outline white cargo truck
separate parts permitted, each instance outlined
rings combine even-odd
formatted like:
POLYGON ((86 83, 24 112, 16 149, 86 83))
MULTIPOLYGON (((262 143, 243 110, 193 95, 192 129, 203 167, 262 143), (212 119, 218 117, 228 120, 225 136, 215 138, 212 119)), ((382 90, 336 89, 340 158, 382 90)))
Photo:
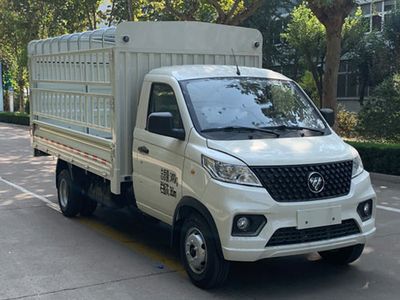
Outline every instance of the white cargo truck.
POLYGON ((131 206, 171 226, 172 244, 178 245, 185 268, 192 282, 203 289, 217 286, 226 279, 231 261, 257 261, 265 258, 319 252, 322 258, 332 263, 347 264, 359 258, 367 240, 375 231, 375 208, 376 196, 356 150, 342 141, 330 127, 334 120, 332 111, 326 109, 319 111, 295 82, 276 72, 262 69, 262 36, 257 30, 196 22, 127 22, 116 27, 31 42, 28 47, 30 66, 31 104, 34 155, 53 155, 57 157, 56 182, 61 212, 68 217, 93 214, 98 203, 118 207, 131 206))

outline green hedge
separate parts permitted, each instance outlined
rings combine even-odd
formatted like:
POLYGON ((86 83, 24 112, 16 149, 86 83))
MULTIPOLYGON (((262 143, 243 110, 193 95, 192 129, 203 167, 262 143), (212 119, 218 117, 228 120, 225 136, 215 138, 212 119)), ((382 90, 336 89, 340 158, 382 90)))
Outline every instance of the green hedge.
POLYGON ((28 114, 24 113, 17 112, 13 113, 7 112, 0 112, 0 122, 2 122, 16 124, 29 126, 30 124, 30 119, 28 114))
POLYGON ((346 141, 351 145, 356 148, 360 155, 362 159, 364 167, 367 171, 372 172, 394 175, 400 175, 400 144, 387 144, 381 143, 359 142, 352 142, 346 141))

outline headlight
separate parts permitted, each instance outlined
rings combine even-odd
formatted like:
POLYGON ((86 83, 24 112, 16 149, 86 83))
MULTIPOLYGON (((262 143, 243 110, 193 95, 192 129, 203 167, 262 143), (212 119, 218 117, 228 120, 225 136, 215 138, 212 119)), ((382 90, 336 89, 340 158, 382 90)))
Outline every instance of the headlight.
POLYGON ((362 161, 359 155, 357 153, 357 155, 353 160, 352 174, 352 178, 353 178, 359 175, 363 170, 363 166, 362 161))
POLYGON ((258 179, 250 169, 246 166, 242 166, 229 164, 217 161, 203 155, 202 158, 202 164, 204 168, 208 171, 211 177, 218 180, 226 182, 245 185, 256 186, 262 186, 258 179))

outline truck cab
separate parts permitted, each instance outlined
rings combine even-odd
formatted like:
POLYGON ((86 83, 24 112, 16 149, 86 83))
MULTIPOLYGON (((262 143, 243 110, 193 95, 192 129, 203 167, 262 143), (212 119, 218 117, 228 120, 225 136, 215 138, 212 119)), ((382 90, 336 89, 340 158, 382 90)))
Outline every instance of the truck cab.
POLYGON ((181 251, 186 259, 187 268, 194 277, 207 270, 211 254, 207 253, 211 236, 220 249, 224 261, 254 261, 266 258, 320 251, 323 257, 346 257, 342 262, 353 260, 361 254, 360 250, 375 229, 373 216, 374 212, 375 195, 367 172, 363 170, 361 161, 355 149, 341 140, 331 128, 323 116, 297 84, 283 75, 263 69, 240 67, 240 76, 235 66, 221 66, 204 65, 168 67, 153 70, 145 78, 139 105, 133 145, 133 181, 137 205, 139 209, 175 227, 175 234, 180 234, 181 251), (343 256, 343 252, 334 252, 337 247, 351 253, 343 256), (183 226, 188 221, 192 227, 183 226), (207 223, 208 229, 200 228, 207 223))

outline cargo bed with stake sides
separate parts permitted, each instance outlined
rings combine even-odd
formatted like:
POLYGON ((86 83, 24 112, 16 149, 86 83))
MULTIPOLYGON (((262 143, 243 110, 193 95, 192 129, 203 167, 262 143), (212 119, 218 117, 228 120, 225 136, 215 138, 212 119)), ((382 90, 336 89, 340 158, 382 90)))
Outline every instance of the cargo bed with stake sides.
POLYGON ((329 109, 318 110, 297 84, 281 74, 262 69, 262 35, 255 29, 194 22, 126 22, 114 27, 34 41, 28 45, 30 73, 32 142, 35 155, 53 155, 57 157, 56 180, 60 208, 65 216, 89 215, 94 212, 98 203, 116 207, 135 206, 142 212, 170 225, 172 232, 172 243, 179 245, 183 263, 192 282, 205 289, 222 284, 228 275, 230 261, 253 261, 269 257, 298 254, 318 251, 324 259, 338 263, 350 263, 360 256, 366 240, 375 230, 375 195, 357 152, 338 137, 330 128, 335 118, 329 109))

